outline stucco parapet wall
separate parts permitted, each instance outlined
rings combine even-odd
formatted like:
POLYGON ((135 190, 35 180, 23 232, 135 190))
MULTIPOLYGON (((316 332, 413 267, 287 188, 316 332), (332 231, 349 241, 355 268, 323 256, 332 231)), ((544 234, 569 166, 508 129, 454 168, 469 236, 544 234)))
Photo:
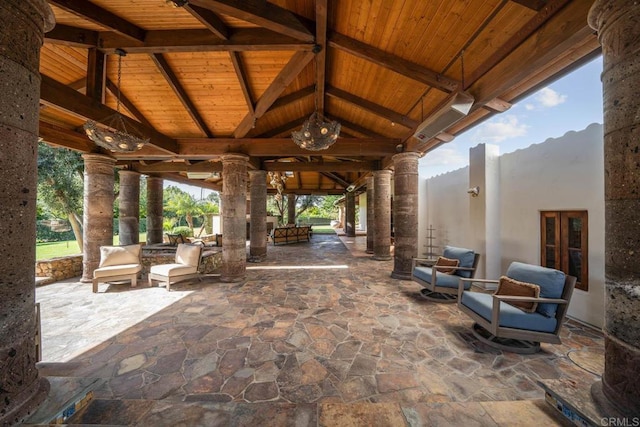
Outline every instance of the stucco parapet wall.
MULTIPOLYGON (((82 276, 83 255, 71 255, 69 256, 59 257, 37 261, 35 266, 36 272, 36 277, 49 278, 45 281, 39 281, 40 285, 82 276)), ((205 250, 202 256, 202 260, 199 271, 203 274, 209 274, 217 272, 220 268, 222 264, 222 251, 218 249, 213 250, 205 250)), ((142 261, 142 276, 146 277, 151 266, 158 264, 166 264, 173 263, 175 259, 175 254, 164 254, 144 255, 142 261)))

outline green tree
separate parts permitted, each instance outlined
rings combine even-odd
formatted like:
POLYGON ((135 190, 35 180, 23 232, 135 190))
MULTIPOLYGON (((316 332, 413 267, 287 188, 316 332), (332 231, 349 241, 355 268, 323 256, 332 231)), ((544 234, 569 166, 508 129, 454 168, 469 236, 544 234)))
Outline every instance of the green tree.
POLYGON ((168 191, 169 195, 166 205, 166 210, 174 213, 179 217, 184 217, 190 229, 194 230, 193 219, 194 215, 199 215, 199 208, 198 203, 192 195, 174 187, 170 186, 167 190, 174 188, 179 191, 168 191))
POLYGON ((67 149, 55 148, 39 142, 38 149, 38 199, 42 202, 44 210, 54 217, 68 219, 70 223, 78 244, 82 250, 83 245, 81 220, 83 199, 83 176, 84 164, 79 153, 67 149))

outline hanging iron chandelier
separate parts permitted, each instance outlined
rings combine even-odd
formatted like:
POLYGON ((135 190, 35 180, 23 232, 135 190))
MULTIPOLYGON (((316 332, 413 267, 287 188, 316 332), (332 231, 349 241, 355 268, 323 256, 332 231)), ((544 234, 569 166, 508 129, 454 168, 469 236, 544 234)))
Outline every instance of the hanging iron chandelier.
POLYGON ((122 57, 126 55, 125 51, 121 49, 115 49, 118 56, 117 90, 116 97, 116 113, 102 120, 100 124, 92 120, 87 121, 83 126, 88 137, 99 146, 114 152, 131 152, 136 151, 143 147, 150 139, 145 137, 132 125, 127 126, 123 116, 120 112, 121 99, 120 101, 121 69, 122 57))

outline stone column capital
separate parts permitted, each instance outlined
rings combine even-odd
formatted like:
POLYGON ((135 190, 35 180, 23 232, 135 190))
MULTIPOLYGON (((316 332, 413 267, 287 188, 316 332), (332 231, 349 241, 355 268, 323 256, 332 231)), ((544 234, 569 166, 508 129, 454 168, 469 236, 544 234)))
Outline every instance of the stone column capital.
POLYGON ((224 165, 225 164, 235 163, 244 165, 249 161, 250 157, 244 154, 236 153, 227 153, 229 154, 224 154, 220 156, 221 159, 224 165))
POLYGON ((588 17, 588 22, 591 27, 598 32, 598 38, 609 59, 623 55, 630 55, 638 49, 638 45, 637 41, 640 34, 640 25, 637 24, 640 17, 640 3, 633 0, 596 0, 590 10, 588 17))
POLYGON ((392 173, 391 170, 385 169, 381 170, 374 171, 372 172, 374 176, 380 177, 384 177, 385 175, 389 175, 389 177, 392 173))
POLYGON ((394 163, 396 163, 402 161, 408 161, 413 160, 417 162, 420 158, 420 154, 417 152, 413 152, 409 151, 411 152, 405 152, 396 154, 392 156, 392 159, 394 163))
POLYGON ((119 175, 136 175, 140 176, 141 174, 141 173, 136 171, 125 169, 121 169, 118 171, 119 175))
POLYGON ((86 164, 91 163, 97 164, 114 165, 116 164, 117 160, 114 158, 106 155, 93 153, 86 153, 81 156, 86 164))

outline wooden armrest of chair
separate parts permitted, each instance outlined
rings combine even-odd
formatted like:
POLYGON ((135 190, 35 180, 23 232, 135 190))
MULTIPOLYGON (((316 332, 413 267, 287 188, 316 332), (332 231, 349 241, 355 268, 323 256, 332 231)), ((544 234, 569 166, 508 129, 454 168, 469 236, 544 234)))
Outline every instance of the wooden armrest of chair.
POLYGON ((412 268, 414 268, 418 266, 426 266, 431 267, 435 264, 437 260, 436 259, 420 258, 413 258, 412 261, 412 268))
POLYGON ((506 302, 510 301, 519 302, 532 302, 545 303, 562 304, 566 304, 569 302, 565 299, 553 298, 529 297, 523 296, 499 295, 493 294, 493 298, 497 300, 506 302))
MULTIPOLYGON (((466 283, 470 283, 471 285, 474 283, 495 284, 499 284, 499 280, 491 279, 484 279, 464 278, 460 278, 458 284, 458 296, 459 300, 461 299, 463 291, 465 290, 464 287, 466 283)), ((486 289, 489 290, 491 289, 486 289)))

